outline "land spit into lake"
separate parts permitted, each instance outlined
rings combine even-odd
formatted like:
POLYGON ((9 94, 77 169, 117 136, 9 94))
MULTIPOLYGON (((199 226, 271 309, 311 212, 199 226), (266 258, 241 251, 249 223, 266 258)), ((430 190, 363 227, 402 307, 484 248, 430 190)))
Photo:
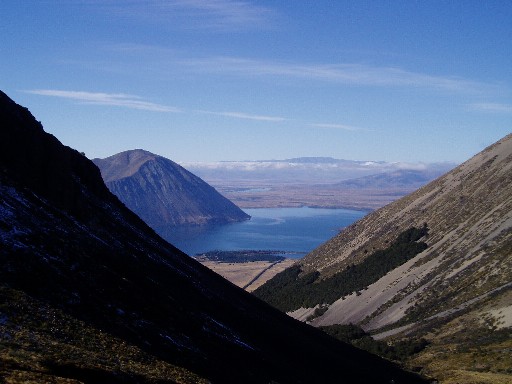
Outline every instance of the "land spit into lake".
MULTIPOLYGON (((298 260, 284 257, 290 253, 285 251, 261 250, 243 250, 241 251, 213 251, 194 256, 194 258, 210 269, 234 284, 250 292, 253 291, 280 272, 293 264, 298 260)), ((296 254, 296 252, 291 253, 296 254)))

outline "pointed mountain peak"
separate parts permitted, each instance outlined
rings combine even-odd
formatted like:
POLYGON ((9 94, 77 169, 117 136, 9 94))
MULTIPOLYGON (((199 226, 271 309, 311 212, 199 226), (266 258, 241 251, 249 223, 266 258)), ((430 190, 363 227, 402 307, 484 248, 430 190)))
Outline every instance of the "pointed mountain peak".
POLYGON ((234 204, 201 179, 169 159, 139 149, 122 152, 104 159, 94 159, 95 164, 99 167, 107 187, 127 206, 157 231, 163 227, 179 225, 197 225, 225 223, 248 220, 249 216, 234 204))

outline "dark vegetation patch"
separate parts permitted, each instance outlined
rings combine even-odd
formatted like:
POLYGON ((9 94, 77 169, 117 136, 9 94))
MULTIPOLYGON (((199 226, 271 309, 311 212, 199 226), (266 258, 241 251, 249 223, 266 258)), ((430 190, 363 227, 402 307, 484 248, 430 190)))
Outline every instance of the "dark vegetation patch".
POLYGON ((360 327, 352 323, 347 325, 332 325, 319 328, 328 334, 340 340, 351 344, 357 347, 385 358, 396 361, 404 362, 410 357, 422 351, 429 343, 424 339, 406 339, 389 344, 384 341, 375 340, 360 327))
POLYGON ((426 243, 419 240, 428 234, 428 228, 425 223, 421 229, 413 227, 401 233, 393 243, 385 249, 376 251, 363 260, 360 264, 350 265, 344 270, 326 279, 320 279, 320 273, 317 271, 301 275, 302 271, 301 266, 293 266, 278 274, 262 286, 253 292, 258 297, 279 309, 286 312, 302 307, 311 308, 318 304, 331 304, 343 296, 366 289, 370 285, 382 277, 387 273, 408 261, 428 247, 426 243))
POLYGON ((288 253, 284 251, 262 250, 249 250, 229 251, 215 250, 193 256, 199 261, 211 261, 227 263, 240 263, 261 261, 278 262, 285 260, 285 256, 281 256, 288 253))
POLYGON ((311 321, 316 318, 321 316, 328 310, 329 306, 324 304, 322 304, 314 310, 313 314, 310 315, 306 320, 307 322, 311 321))

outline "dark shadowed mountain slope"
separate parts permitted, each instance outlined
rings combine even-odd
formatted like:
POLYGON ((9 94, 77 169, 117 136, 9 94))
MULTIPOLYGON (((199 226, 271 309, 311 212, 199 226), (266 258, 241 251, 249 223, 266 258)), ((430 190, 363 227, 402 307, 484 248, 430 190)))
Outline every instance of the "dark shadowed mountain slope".
POLYGON ((337 324, 357 324, 381 337, 410 338, 425 337, 432 343, 420 360, 426 371, 444 375, 449 371, 453 373, 446 382, 510 382, 512 371, 502 361, 512 362, 512 134, 504 138, 448 173, 411 194, 368 215, 310 253, 291 269, 271 280, 255 293, 286 311, 294 311, 295 318, 308 319, 314 326, 329 326, 337 324), (482 371, 491 376, 477 379, 477 373, 482 371), (501 381, 498 375, 508 375, 507 381, 501 381), (321 304, 321 311, 313 309, 321 304), (450 351, 449 360, 445 354, 450 351))
POLYGON ((246 220, 251 217, 205 182, 172 161, 141 149, 122 152, 104 159, 94 159, 93 162, 99 167, 107 187, 134 212, 153 228, 180 225, 198 225, 218 223, 226 223, 246 220))
POLYGON ((0 377, 8 382, 163 383, 179 382, 250 383, 390 383, 419 383, 423 381, 388 362, 335 340, 306 325, 288 317, 234 286, 167 243, 109 192, 94 164, 74 150, 64 146, 44 131, 27 110, 0 92, 0 377))

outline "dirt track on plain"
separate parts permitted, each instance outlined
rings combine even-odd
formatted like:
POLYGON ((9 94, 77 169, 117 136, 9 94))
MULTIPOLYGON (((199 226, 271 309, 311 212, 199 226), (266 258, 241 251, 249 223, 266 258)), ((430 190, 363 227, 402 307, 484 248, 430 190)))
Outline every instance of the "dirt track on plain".
POLYGON ((293 259, 286 259, 280 262, 272 262, 262 261, 239 263, 229 263, 209 261, 203 262, 201 263, 225 278, 234 284, 250 292, 253 291, 275 275, 293 264, 297 260, 293 259))

